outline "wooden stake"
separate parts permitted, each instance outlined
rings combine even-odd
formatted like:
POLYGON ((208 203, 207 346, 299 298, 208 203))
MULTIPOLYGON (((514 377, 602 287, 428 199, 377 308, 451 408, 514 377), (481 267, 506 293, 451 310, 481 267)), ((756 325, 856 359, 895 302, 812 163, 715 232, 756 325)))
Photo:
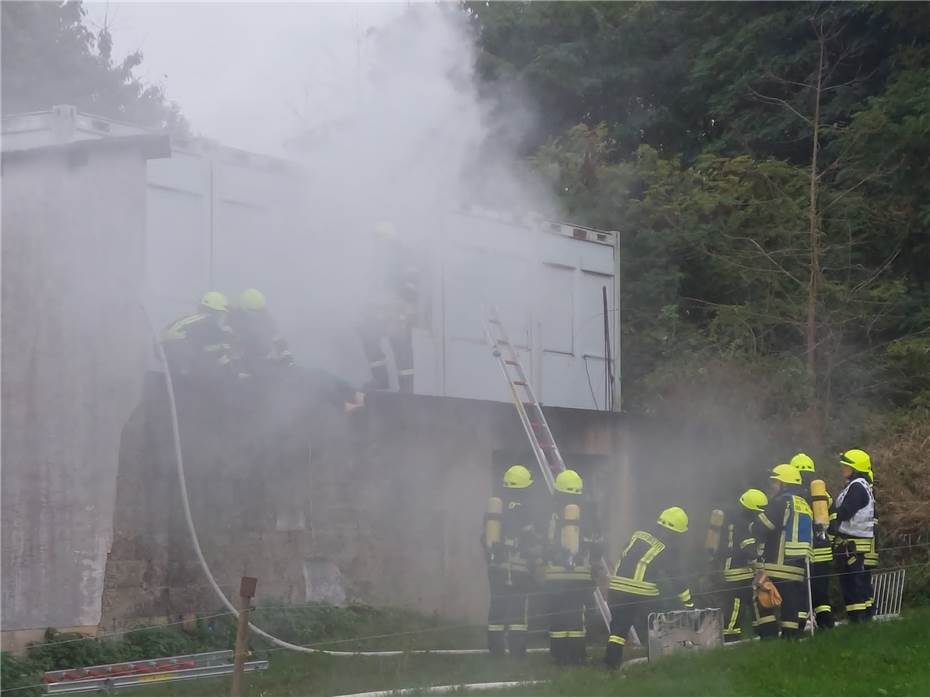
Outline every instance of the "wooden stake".
POLYGON ((239 603, 239 611, 234 658, 234 667, 231 691, 231 697, 241 697, 242 676, 247 652, 246 643, 247 639, 251 601, 255 594, 258 579, 251 577, 242 577, 240 582, 239 603))

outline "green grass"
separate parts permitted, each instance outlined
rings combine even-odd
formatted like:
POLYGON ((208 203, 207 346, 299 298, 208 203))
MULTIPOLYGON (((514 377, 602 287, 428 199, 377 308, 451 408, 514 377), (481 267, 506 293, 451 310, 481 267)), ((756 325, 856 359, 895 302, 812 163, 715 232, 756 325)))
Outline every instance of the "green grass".
POLYGON ((514 697, 521 695, 560 695, 610 697, 726 697, 824 695, 836 697, 930 695, 930 609, 925 608, 911 613, 901 620, 864 626, 844 626, 818 636, 813 641, 764 643, 760 642, 707 652, 672 656, 652 664, 632 666, 620 676, 591 669, 575 671, 562 676, 551 685, 505 691, 498 694, 514 697))
MULTIPOLYGON (((407 655, 396 657, 335 657, 256 649, 259 656, 270 660, 270 670, 246 675, 247 696, 256 697, 294 697, 348 694, 358 692, 434 685, 500 681, 547 680, 551 683, 481 695, 561 695, 609 697, 769 696, 829 695, 833 697, 875 697, 930 694, 930 608, 911 611, 899 621, 861 626, 846 626, 804 642, 760 642, 707 652, 672 656, 651 665, 636 665, 619 674, 606 672, 598 666, 565 672, 553 666, 546 655, 531 655, 523 662, 478 655, 459 656, 407 655)), ((440 630, 410 636, 408 649, 432 643, 434 647, 465 642, 474 647, 481 644, 475 633, 459 635, 436 619, 395 611, 320 608, 307 615, 289 617, 291 638, 306 641, 309 630, 329 640, 348 635, 358 637, 395 631, 440 630)), ((210 680, 156 685, 126 692, 139 697, 223 697, 229 693, 229 677, 210 680)), ((388 647, 388 640, 374 639, 338 645, 334 648, 388 647)), ((590 652, 598 661, 604 652, 602 646, 594 646, 590 652)), ((402 649, 403 643, 394 638, 389 647, 402 649)), ((285 634, 287 626, 276 627, 285 634)))

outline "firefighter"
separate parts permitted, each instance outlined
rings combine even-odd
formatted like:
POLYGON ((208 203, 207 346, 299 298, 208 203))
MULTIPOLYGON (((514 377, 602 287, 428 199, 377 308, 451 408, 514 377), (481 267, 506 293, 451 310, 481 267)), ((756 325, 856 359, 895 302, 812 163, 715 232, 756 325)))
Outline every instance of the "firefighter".
POLYGON ((372 245, 375 266, 369 272, 370 289, 363 321, 358 330, 364 352, 369 363, 372 378, 370 388, 383 391, 390 387, 387 360, 381 345, 382 338, 386 337, 391 347, 397 372, 399 391, 409 393, 414 389, 414 371, 412 331, 417 316, 419 292, 419 270, 412 262, 412 253, 398 238, 393 225, 382 221, 374 227, 372 245))
POLYGON ((229 322, 234 339, 234 361, 243 374, 263 379, 285 375, 288 380, 304 385, 308 392, 321 395, 325 402, 342 407, 348 413, 364 405, 364 394, 357 391, 344 380, 321 370, 310 370, 303 368, 282 373, 280 369, 298 369, 297 365, 287 342, 278 332, 276 321, 268 309, 265 295, 259 289, 249 288, 240 295, 238 307, 229 312, 229 322))
POLYGON ((160 337, 168 362, 172 377, 183 383, 219 383, 234 376, 231 348, 232 332, 227 322, 228 312, 228 302, 224 295, 216 291, 209 291, 202 298, 196 312, 175 321, 164 330, 160 337))
POLYGON ((765 493, 757 489, 748 489, 739 498, 740 508, 727 516, 724 545, 725 557, 723 568, 723 575, 726 588, 726 600, 724 608, 724 643, 736 642, 742 638, 742 627, 753 606, 753 596, 752 583, 754 572, 752 567, 758 556, 756 540, 753 529, 753 523, 768 504, 768 499, 765 493))
POLYGON ((277 367, 294 367, 295 362, 285 339, 279 335, 274 317, 268 309, 265 294, 254 288, 249 288, 241 293, 238 307, 232 309, 229 314, 229 323, 236 340, 236 357, 241 363, 243 371, 253 375, 263 375, 277 367))
MULTIPOLYGON (((834 622, 830 597, 830 578, 832 577, 834 565, 832 543, 826 529, 819 529, 815 524, 812 542, 812 549, 810 561, 810 577, 811 599, 817 627, 823 629, 834 628, 834 622)), ((803 452, 793 456, 789 464, 795 467, 801 475, 805 497, 812 506, 811 482, 816 479, 816 468, 814 460, 803 452)), ((827 505, 832 507, 832 497, 827 493, 827 505)), ((806 621, 806 611, 799 616, 806 621)))
POLYGON ((684 608, 694 608, 691 592, 681 573, 680 559, 683 537, 688 528, 688 517, 685 511, 678 507, 664 509, 658 518, 657 525, 651 532, 639 530, 634 532, 623 552, 609 583, 609 602, 612 617, 605 658, 608 667, 616 669, 621 663, 630 627, 634 626, 641 641, 645 641, 647 636, 647 619, 649 614, 664 607, 666 598, 675 597, 684 608))
POLYGON ((756 627, 757 634, 763 639, 770 639, 778 636, 779 625, 782 638, 797 638, 803 633, 799 615, 807 605, 806 580, 806 561, 810 554, 812 533, 812 513, 807 501, 800 495, 801 477, 797 469, 789 464, 781 464, 773 468, 770 478, 769 504, 758 520, 762 551, 763 566, 765 573, 774 583, 782 597, 781 616, 777 625, 773 609, 759 606, 756 627))
POLYGON ((533 568, 541 552, 541 538, 532 520, 528 507, 533 478, 526 466, 518 464, 510 467, 504 474, 501 496, 489 499, 482 542, 486 554, 490 591, 490 601, 487 632, 489 652, 495 656, 503 656, 508 648, 511 656, 522 657, 526 654, 528 623, 528 598, 533 589, 533 568))
POLYGON ((868 474, 871 470, 870 456, 862 450, 854 449, 845 452, 841 457, 842 473, 846 481, 845 487, 836 498, 836 517, 830 524, 831 532, 835 533, 834 555, 849 622, 863 622, 872 619, 868 601, 872 595, 870 572, 865 566, 865 554, 872 552, 874 543, 875 503, 873 489, 868 474))
POLYGON ((600 558, 600 542, 592 513, 587 506, 582 504, 583 481, 577 472, 569 469, 559 473, 554 482, 553 510, 549 521, 544 572, 546 597, 548 602, 550 654, 558 664, 583 664, 586 658, 586 636, 585 617, 586 599, 593 593, 592 560, 600 558))

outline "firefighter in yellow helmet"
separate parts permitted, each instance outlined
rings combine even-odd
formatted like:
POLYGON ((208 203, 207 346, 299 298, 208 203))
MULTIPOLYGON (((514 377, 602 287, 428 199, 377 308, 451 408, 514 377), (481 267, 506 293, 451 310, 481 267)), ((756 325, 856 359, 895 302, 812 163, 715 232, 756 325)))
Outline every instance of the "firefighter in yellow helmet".
POLYGON ((511 656, 522 657, 526 654, 528 623, 528 596, 534 589, 533 569, 541 553, 541 539, 528 508, 533 481, 530 471, 524 465, 516 464, 507 469, 504 475, 500 492, 489 500, 482 540, 487 560, 490 594, 487 633, 488 648, 491 655, 502 656, 509 649, 511 656))
POLYGON ((544 588, 548 602, 550 654, 558 664, 583 664, 586 658, 586 634, 585 617, 586 601, 593 593, 592 561, 601 557, 601 542, 591 502, 583 500, 583 480, 576 471, 569 469, 559 473, 555 479, 545 555, 544 588))
POLYGON ((753 610, 753 598, 752 581, 754 574, 753 567, 758 557, 758 546, 753 529, 753 524, 768 504, 768 499, 765 493, 757 489, 748 489, 739 498, 739 507, 729 512, 726 518, 722 548, 724 555, 722 569, 725 588, 724 623, 724 642, 729 643, 741 640, 743 627, 753 610))
POLYGON ((684 608, 694 608, 691 592, 684 576, 681 561, 682 542, 688 529, 688 516, 681 507, 671 507, 662 511, 658 518, 656 527, 649 531, 637 530, 632 534, 610 579, 608 601, 612 616, 605 658, 608 667, 615 668, 621 664, 630 627, 634 626, 641 641, 647 637, 646 621, 650 613, 662 608, 668 598, 675 598, 684 608))
POLYGON ((226 297, 218 291, 209 291, 203 295, 196 311, 173 322, 162 332, 160 339, 167 357, 172 377, 182 383, 222 381, 235 375, 232 364, 231 347, 232 334, 227 322, 228 304, 226 297))
POLYGON ((874 550, 875 502, 873 488, 869 475, 872 469, 870 456, 862 449, 847 450, 841 457, 840 462, 846 485, 836 498, 836 518, 830 522, 831 532, 835 533, 834 546, 834 555, 848 618, 852 622, 863 622, 871 619, 872 614, 869 602, 873 595, 869 570, 865 568, 865 556, 874 550))
POLYGON ((358 331, 371 373, 370 389, 385 390, 389 388, 389 376, 387 358, 381 345, 385 337, 390 345, 398 378, 398 391, 410 393, 414 388, 414 364, 412 332, 417 320, 420 291, 419 287, 420 271, 414 261, 414 252, 401 241, 394 226, 389 222, 383 221, 374 225, 371 238, 372 266, 367 272, 368 286, 365 311, 358 331))
POLYGON ((245 372, 260 377, 279 367, 294 367, 294 360, 286 341, 278 332, 276 321, 268 309, 265 294, 254 288, 249 288, 241 293, 238 306, 230 311, 229 322, 236 340, 236 356, 245 372))
POLYGON ((762 560, 765 573, 774 583, 782 598, 780 619, 776 624, 775 609, 759 607, 756 628, 757 634, 763 639, 777 638, 780 626, 782 638, 797 638, 803 631, 799 615, 807 605, 806 578, 806 561, 810 554, 813 531, 812 526, 812 513, 807 501, 801 494, 802 479, 798 470, 789 464, 780 464, 773 468, 770 475, 769 503, 755 524, 759 528, 757 537, 762 545, 762 560))
MULTIPOLYGON (((833 628, 835 623, 833 618, 830 596, 830 580, 833 575, 833 554, 832 543, 825 529, 820 529, 814 524, 810 565, 810 577, 811 599, 817 627, 821 629, 833 628)), ((813 494, 811 490, 811 482, 817 479, 815 461, 809 456, 802 452, 793 456, 789 464, 795 467, 801 475, 804 495, 813 508, 813 494)), ((827 506, 832 506, 832 497, 826 492, 827 506)), ((799 616, 806 621, 806 611, 799 616)), ((803 620, 800 627, 804 628, 803 620)))

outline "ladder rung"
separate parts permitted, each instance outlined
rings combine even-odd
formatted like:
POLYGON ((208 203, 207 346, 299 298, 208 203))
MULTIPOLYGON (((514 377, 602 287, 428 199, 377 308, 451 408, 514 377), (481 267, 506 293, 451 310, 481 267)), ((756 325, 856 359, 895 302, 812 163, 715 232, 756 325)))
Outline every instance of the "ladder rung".
POLYGON ((528 384, 525 380, 514 380, 513 383, 514 385, 525 386, 528 384))
POLYGON ((519 363, 514 360, 506 359, 504 360, 505 364, 506 364, 519 367, 519 363))
POLYGON ((534 428, 541 428, 545 426, 544 422, 530 420, 530 425, 534 428))
POLYGON ((540 447, 542 448, 551 450, 556 448, 556 445, 553 443, 540 443, 540 447))

